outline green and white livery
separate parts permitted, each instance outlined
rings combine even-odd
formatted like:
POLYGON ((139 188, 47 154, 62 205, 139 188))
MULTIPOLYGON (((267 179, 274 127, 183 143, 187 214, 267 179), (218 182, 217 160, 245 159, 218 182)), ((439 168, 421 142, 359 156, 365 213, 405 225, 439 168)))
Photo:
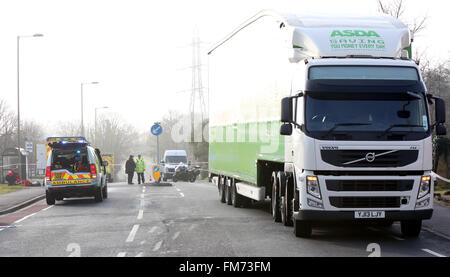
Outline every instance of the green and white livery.
POLYGON ((431 218, 433 201, 432 148, 431 137, 435 128, 437 136, 444 134, 445 108, 443 100, 433 96, 426 90, 418 66, 411 58, 412 35, 406 25, 391 17, 349 17, 282 14, 271 11, 262 11, 239 26, 209 50, 210 123, 209 136, 209 164, 210 178, 218 188, 220 200, 237 207, 271 198, 273 219, 288 226, 293 225, 296 236, 310 237, 314 223, 321 221, 378 221, 387 225, 400 220, 404 236, 417 236, 420 232, 422 220, 431 218), (431 121, 430 104, 435 105, 436 121, 431 121))

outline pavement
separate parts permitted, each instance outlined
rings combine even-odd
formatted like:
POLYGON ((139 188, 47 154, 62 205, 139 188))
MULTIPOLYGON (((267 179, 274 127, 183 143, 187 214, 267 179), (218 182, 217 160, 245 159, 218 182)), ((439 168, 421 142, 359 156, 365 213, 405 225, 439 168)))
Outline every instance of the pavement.
POLYGON ((296 238, 293 233, 293 229, 273 222, 270 212, 270 201, 261 202, 246 208, 236 208, 219 202, 217 188, 210 183, 199 181, 194 183, 178 182, 163 186, 116 183, 108 184, 108 198, 97 204, 93 198, 77 198, 58 201, 53 206, 49 206, 42 200, 18 211, 0 216, 0 257, 70 256, 97 257, 140 257, 144 256, 157 257, 275 257, 282 256, 297 257, 301 256, 316 257, 324 256, 355 257, 365 257, 377 254, 368 250, 379 247, 381 257, 415 257, 450 256, 450 239, 439 234, 446 231, 442 226, 449 225, 448 208, 437 206, 431 225, 423 229, 419 238, 408 239, 401 236, 400 225, 396 223, 391 227, 383 227, 359 225, 327 226, 317 226, 313 231, 313 237, 309 239, 296 238))
POLYGON ((432 218, 423 222, 423 226, 427 228, 431 231, 433 231, 444 236, 445 236, 450 239, 450 207, 447 207, 440 204, 436 202, 434 202, 434 204, 433 209, 434 209, 432 218))
POLYGON ((25 207, 45 198, 45 187, 29 187, 22 189, 4 194, 0 194, 0 215, 7 214, 16 211, 25 207))

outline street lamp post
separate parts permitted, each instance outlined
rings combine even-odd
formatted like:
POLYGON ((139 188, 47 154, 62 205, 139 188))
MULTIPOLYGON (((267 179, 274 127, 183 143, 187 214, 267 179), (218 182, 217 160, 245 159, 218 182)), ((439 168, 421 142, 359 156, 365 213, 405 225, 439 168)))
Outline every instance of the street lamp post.
POLYGON ((110 108, 107 106, 103 106, 105 107, 96 107, 95 110, 95 120, 94 124, 95 124, 94 132, 95 144, 97 144, 97 110, 100 109, 106 109, 110 108))
POLYGON ((98 82, 91 82, 87 83, 81 83, 81 135, 84 136, 85 136, 84 125, 84 112, 83 95, 83 86, 86 85, 98 84, 98 82))
POLYGON ((18 170, 19 175, 21 172, 21 154, 20 150, 21 146, 20 131, 20 38, 40 37, 44 37, 43 36, 42 34, 36 34, 32 35, 22 36, 17 36, 17 138, 18 170))

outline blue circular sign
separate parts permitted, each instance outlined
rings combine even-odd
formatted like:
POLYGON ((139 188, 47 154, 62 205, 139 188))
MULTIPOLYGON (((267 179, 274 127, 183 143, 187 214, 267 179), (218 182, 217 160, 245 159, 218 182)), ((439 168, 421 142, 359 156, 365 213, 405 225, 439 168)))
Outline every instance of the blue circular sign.
POLYGON ((151 128, 151 133, 156 136, 161 135, 162 131, 162 126, 158 124, 154 124, 151 128))

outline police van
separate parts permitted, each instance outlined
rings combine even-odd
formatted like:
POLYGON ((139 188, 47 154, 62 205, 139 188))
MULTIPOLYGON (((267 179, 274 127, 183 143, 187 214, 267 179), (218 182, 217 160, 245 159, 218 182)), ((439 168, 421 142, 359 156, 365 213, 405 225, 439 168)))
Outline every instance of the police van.
POLYGON ((100 150, 91 147, 88 141, 83 137, 54 137, 46 139, 50 150, 48 154, 45 179, 46 199, 48 205, 54 205, 56 200, 60 201, 65 198, 84 197, 94 197, 96 202, 100 202, 104 199, 108 197, 107 186, 106 171, 105 167, 109 164, 102 160, 100 150))

